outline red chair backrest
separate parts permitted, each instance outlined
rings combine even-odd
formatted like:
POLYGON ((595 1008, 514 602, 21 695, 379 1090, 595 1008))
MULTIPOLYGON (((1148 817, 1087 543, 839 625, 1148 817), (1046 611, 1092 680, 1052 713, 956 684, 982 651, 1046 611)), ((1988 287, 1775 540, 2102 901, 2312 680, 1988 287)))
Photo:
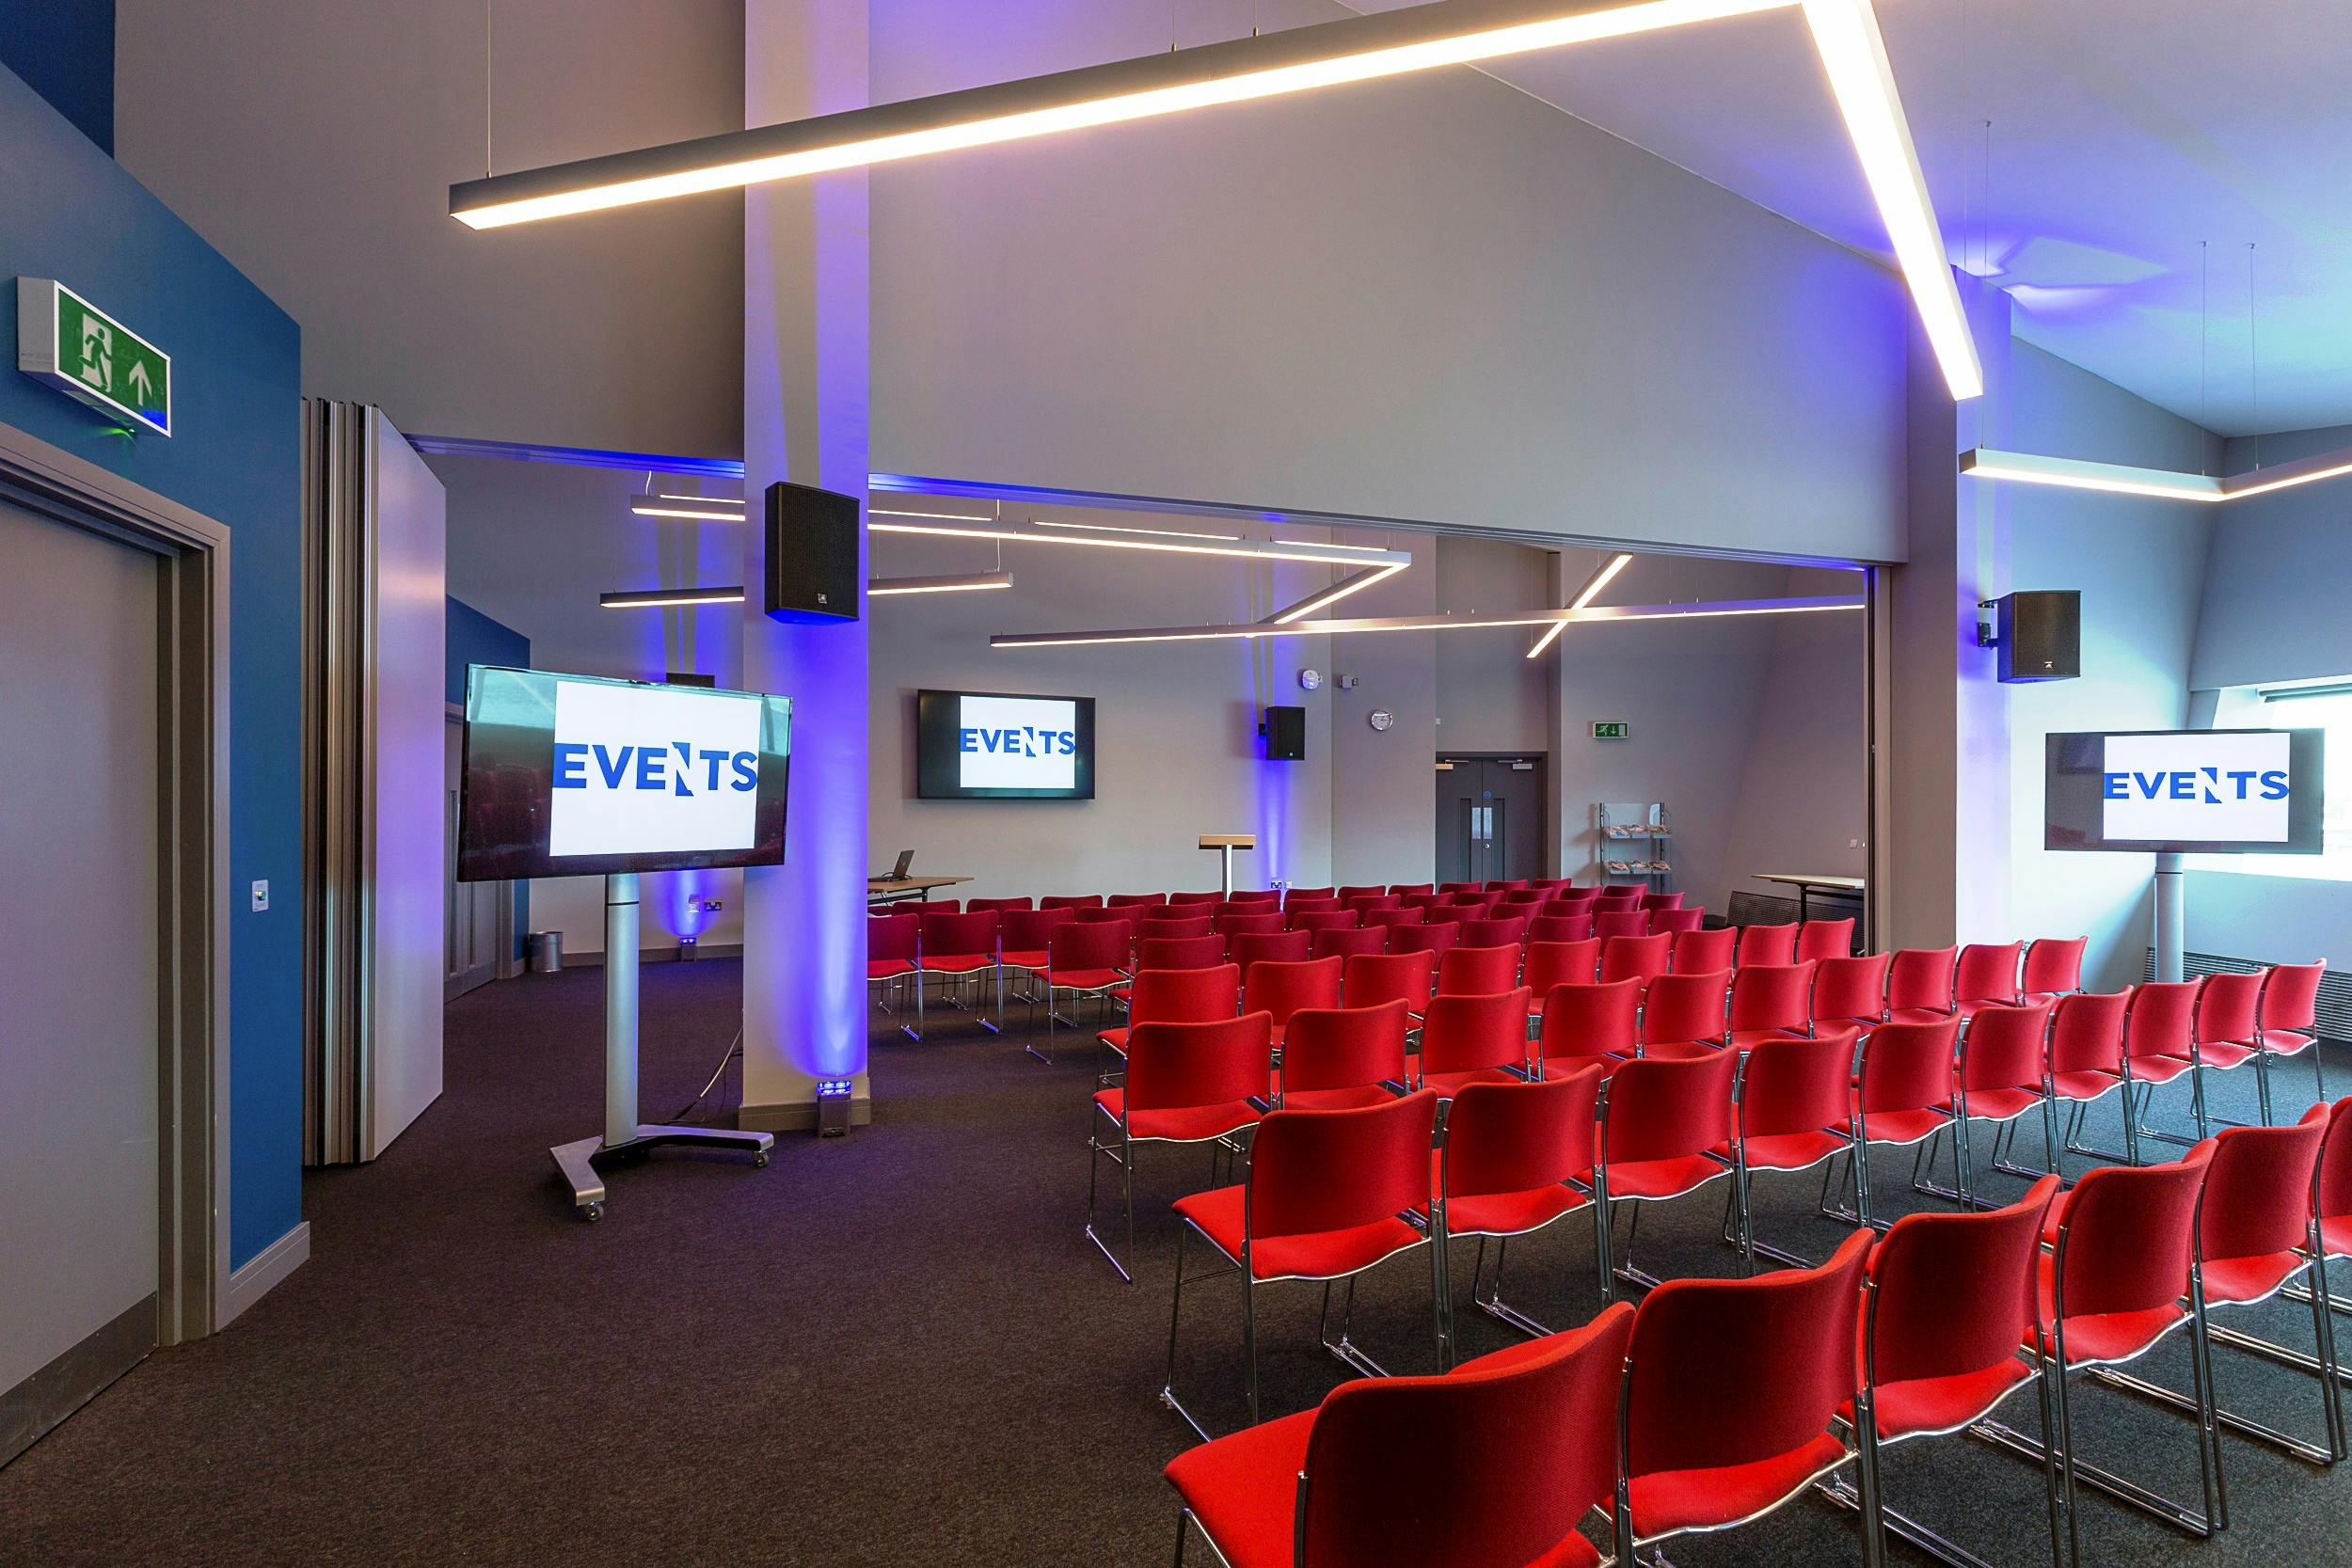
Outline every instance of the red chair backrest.
POLYGON ((1588 914, 1539 914, 1530 919, 1527 939, 1530 943, 1582 941, 1594 937, 1594 917, 1588 914))
POLYGON ((927 900, 898 901, 891 907, 899 911, 920 914, 934 913, 955 913, 961 908, 957 900, 952 898, 927 900))
POLYGON ((1284 917, 1278 913, 1250 914, 1228 913, 1213 917, 1213 929, 1230 939, 1245 934, 1270 934, 1281 932, 1286 928, 1284 917))
POLYGON ((1146 935, 1136 942, 1137 974, 1157 971, 1192 971, 1210 970, 1228 965, 1224 939, 1214 934, 1167 937, 1146 935))
POLYGON ((1161 893, 1127 894, 1109 895, 1105 901, 1106 907, 1117 908, 1166 905, 1168 900, 1168 895, 1161 893))
POLYGON ((1702 908, 1678 906, 1650 911, 1652 931, 1674 934, 1703 929, 1706 911, 1702 908))
MULTIPOLYGON (((2324 1225, 2352 1217, 2352 1097, 2345 1097, 2329 1107, 2329 1118, 2319 1168, 2314 1186, 2314 1212, 2324 1225)), ((2352 1252, 2352 1235, 2344 1235, 2338 1227, 2329 1227, 2330 1233, 2324 1238, 2325 1250, 2332 1256, 2352 1252)))
POLYGON ((1954 1009, 1953 978, 1958 948, 1948 947, 1941 949, 1899 949, 1892 955, 1887 988, 1888 1009, 1927 1008, 1948 1012, 1954 1009))
POLYGON ((1678 910, 1683 907, 1685 895, 1680 892, 1654 892, 1642 894, 1640 905, 1643 909, 1652 911, 1678 910))
POLYGON ((1597 939, 1587 938, 1580 941, 1532 941, 1527 947, 1521 979, 1536 996, 1547 996, 1553 986, 1565 983, 1589 985, 1597 979, 1600 944, 1597 939))
POLYGON ((976 897, 965 901, 965 910, 972 911, 995 911, 1001 912, 1014 911, 1029 911, 1032 907, 1032 899, 1027 896, 1012 897, 976 897))
POLYGON ((1393 1002, 1418 1012, 1426 1003, 1433 989, 1436 957, 1426 952, 1375 954, 1354 954, 1344 957, 1342 995, 1345 1007, 1376 1007, 1393 1002))
POLYGON ((1708 972, 1734 967, 1739 931, 1736 927, 1725 927, 1709 929, 1704 928, 1673 933, 1669 965, 1673 970, 1692 973, 1708 972))
POLYGON ((1304 911, 1287 913, 1285 917, 1290 928, 1312 932, 1324 930, 1356 928, 1361 926, 1361 917, 1357 911, 1335 908, 1328 910, 1304 911))
POLYGON ((1439 894, 1449 895, 1465 893, 1480 893, 1484 891, 1484 883, 1477 881, 1451 881, 1438 884, 1436 891, 1439 894))
POLYGON ((1743 1137, 1768 1137, 1846 1129, 1851 1121, 1851 1092, 1854 1036, 1848 1029, 1815 1037, 1770 1037, 1747 1051, 1738 1081, 1739 1120, 1743 1137))
POLYGON ((1867 1274, 1874 1287, 1867 1301, 1869 1373, 1877 1384, 1961 1376, 1997 1368, 2033 1337, 2039 1241, 2045 1212, 2059 1185, 2057 1177, 2043 1177, 2011 1206, 1983 1212, 1910 1214, 1898 1219, 1871 1254, 1867 1274))
POLYGON ((921 916, 911 913, 893 913, 868 916, 867 961, 913 961, 917 958, 921 916))
POLYGON ((1194 937, 1214 934, 1214 919, 1207 915, 1180 918, 1146 914, 1139 922, 1137 927, 1138 940, 1155 938, 1194 937))
POLYGON ((1808 1014, 1817 1022, 1849 1022, 1858 1020, 1879 1021, 1884 1017, 1887 974, 1892 956, 1883 954, 1823 958, 1816 968, 1808 1014))
POLYGON ((1614 886, 1597 889, 1596 901, 1601 909, 1619 909, 1639 908, 1644 891, 1639 887, 1614 886))
POLYGON ((1069 920, 1051 927, 1045 942, 1051 969, 1066 973, 1116 968, 1124 964, 1130 956, 1131 943, 1128 927, 1123 923, 1095 923, 1069 920))
POLYGON ((1359 918, 1346 911, 1336 897, 1328 898, 1304 898, 1285 899, 1280 911, 1292 928, 1299 928, 1302 922, 1311 918, 1340 916, 1347 924, 1357 924, 1359 918))
POLYGON ((1852 954, 1854 921, 1851 917, 1840 919, 1808 920, 1800 925, 1794 957, 1798 961, 1818 960, 1848 957, 1852 954))
POLYGON ((1429 883, 1418 884, 1391 884, 1388 890, 1391 894, 1404 899, 1409 899, 1418 896, 1424 897, 1434 895, 1436 889, 1429 883))
POLYGON ((2059 1226, 2053 1271, 2057 1308, 2068 1318, 2171 1308, 2189 1293, 2199 1197, 2214 1145, 2200 1144, 2176 1163, 2153 1166, 2101 1166, 2082 1175, 2072 1191, 2059 1226))
POLYGON ((1852 1232, 1823 1266, 1726 1280, 1668 1280, 1642 1300, 1627 1355, 1623 1402, 1627 1469, 1632 1476, 1743 1465, 1780 1457, 1822 1435, 1838 1406, 1856 1393, 1859 1284, 1875 1234, 1867 1228, 1852 1232))
POLYGON ((1346 927, 1319 928, 1311 931, 1311 955, 1316 958, 1336 956, 1343 958, 1385 953, 1389 935, 1385 927, 1346 927))
POLYGON ((1076 921, 1084 923, 1126 923, 1132 927, 1141 917, 1141 906, 1122 906, 1114 908, 1106 907, 1083 907, 1072 911, 1072 917, 1076 921))
POLYGON ((1400 909, 1401 901, 1394 896, 1375 893, 1343 897, 1343 907, 1356 911, 1359 914, 1367 916, 1375 912, 1400 909))
POLYGON ((1521 950, 1516 945, 1488 946, 1456 945, 1438 955, 1436 993, 1440 996, 1483 996, 1511 990, 1518 985, 1521 950))
POLYGON ((2266 1258, 2302 1248, 2307 1239, 2314 1176, 2328 1130, 2329 1109, 2315 1105, 2295 1126, 2231 1128, 2218 1134, 2201 1194, 2199 1225, 2201 1256, 2206 1260, 2266 1258))
POLYGON ((1598 974, 1603 982, 1631 977, 1646 981, 1668 972, 1674 937, 1666 934, 1611 938, 1603 941, 1598 974))
POLYGON ((1593 917, 1594 934, 1605 941, 1620 938, 1645 937, 1651 934, 1651 913, 1645 910, 1635 908, 1625 910, 1602 910, 1593 917))
POLYGON ((1129 991, 1129 1027, 1149 1022, 1204 1022, 1234 1018, 1240 985, 1239 968, 1229 963, 1204 969, 1138 969, 1129 991))
POLYGON ((920 916, 922 949, 930 961, 956 957, 993 956, 998 950, 999 917, 993 911, 976 913, 927 913, 920 916))
POLYGON ((1957 1001, 2013 1005, 2021 999, 2019 974, 2024 945, 2021 942, 1999 944, 1970 944, 1960 949, 1954 972, 1954 993, 1957 1001))
POLYGON ((1528 890, 1531 882, 1526 879, 1490 879, 1483 883, 1484 891, 1499 894, 1528 890))
POLYGON ((1569 884, 1553 889, 1554 902, 1564 902, 1589 907, 1597 904, 1603 890, 1597 886, 1580 887, 1569 884))
POLYGON ((1637 1059, 1619 1066, 1612 1080, 1602 1124, 1603 1158, 1611 1164, 1700 1156, 1729 1141, 1732 1124, 1731 1093, 1737 1067, 1736 1053, 1720 1052, 1691 1059, 1637 1059))
POLYGON ((2132 995, 2129 990, 2111 993, 2083 992, 2061 997, 2053 1006, 2048 1046, 2048 1067, 2052 1076, 2081 1071, 2118 1073, 2122 1070, 2123 1024, 2132 995))
POLYGON ((1379 1005, 1339 1008, 1303 1008, 1294 1013, 1285 1026, 1281 1082, 1284 1092, 1365 1087, 1391 1081, 1403 1084, 1408 1076, 1406 1057, 1407 1010, 1404 1001, 1392 1000, 1379 1005))
POLYGON ((1430 1198, 1431 1157, 1438 1096, 1423 1090, 1376 1106, 1334 1110, 1276 1110, 1261 1119, 1251 1144, 1245 1180, 1250 1239, 1315 1233, 1367 1225, 1425 1207, 1430 1198))
POLYGON ((1570 1180, 1588 1181, 1597 1155, 1597 1104, 1602 1075, 1598 1067, 1585 1067, 1564 1078, 1547 1082, 1485 1083, 1466 1085, 1456 1094, 1447 1114, 1441 1192, 1446 1198, 1527 1192, 1570 1180))
POLYGON ((2022 1089, 2039 1091, 2046 1056, 2051 1004, 2043 1003, 2024 1006, 1988 1006, 1977 1012, 1961 1045, 1960 1084, 1964 1090, 2022 1089))
POLYGON ((1733 973, 1730 994, 1730 1026, 1735 1029, 1777 1028, 1802 1034, 1809 1027, 1811 992, 1816 966, 1811 960, 1788 964, 1741 966, 1733 973))
POLYGON ((1545 1062, 1632 1055, 1638 1043, 1637 1015, 1642 1002, 1642 982, 1630 979, 1605 985, 1587 983, 1555 983, 1544 995, 1538 1050, 1545 1062))
POLYGON ((1303 931, 1242 932, 1230 937, 1227 943, 1229 956, 1242 969, 1246 984, 1252 968, 1263 962, 1288 963, 1305 962, 1311 958, 1311 934, 1303 931))
POLYGON ((1217 891, 1171 893, 1168 896, 1169 906, 1187 907, 1218 904, 1224 900, 1226 895, 1217 891))
POLYGON ((1644 1047, 1660 1044, 1695 1042, 1720 1043, 1724 1039, 1726 1012, 1725 991, 1732 975, 1728 970, 1710 974, 1661 974, 1650 981, 1642 1006, 1641 1037, 1644 1047))
POLYGON ((2308 964, 2280 964, 2270 967, 2259 1001, 2260 1022, 2265 1031, 2310 1032, 2315 1028, 2316 997, 2327 968, 2324 960, 2308 964))
POLYGON ((1232 904, 1263 906, 1279 905, 1281 895, 1279 890, 1245 890, 1234 892, 1226 897, 1225 902, 1232 904))
POLYGON ((1269 1012, 1277 1027, 1283 1025, 1294 1013, 1305 1007, 1336 1008, 1341 1001, 1342 960, 1335 957, 1299 961, 1256 961, 1244 974, 1244 1010, 1269 1012))
POLYGON ((2087 944, 2086 936, 2070 939, 2036 939, 2026 948, 2023 968, 2021 987, 2027 993, 2069 993, 2081 988, 2081 970, 2087 944))
POLYGON ((1736 968, 1755 965, 1784 966, 1796 962, 1797 924, 1753 925, 1740 927, 1735 960, 1736 968))
POLYGON ((1522 945, 1526 940, 1528 919, 1523 916, 1491 916, 1463 923, 1458 944, 1466 948, 1481 948, 1522 945))
POLYGON ((1255 1097, 1271 1099, 1271 1021, 1262 1012, 1204 1022, 1139 1023, 1130 1027, 1123 1097, 1127 1112, 1223 1105, 1255 1097))
POLYGON ((1048 895, 1040 899, 1039 907, 1043 910, 1095 908, 1102 907, 1104 900, 1101 895, 1048 895))
POLYGON ((2201 982, 2148 982, 2133 989, 2123 1025, 2125 1056, 2135 1059, 2153 1056, 2190 1057, 2192 1048, 2196 1002, 2201 982))
POLYGON ((1956 1019, 1931 1022, 1889 1023, 1875 1030, 1864 1043, 1857 1087, 1861 1111, 1866 1115, 1949 1106, 1953 1098, 1955 1074, 1954 1048, 1959 1026, 1956 1019))
POLYGON ((1489 994, 1439 994, 1430 1002, 1421 1029, 1420 1071, 1422 1075, 1529 1066, 1532 1060, 1527 1026, 1531 997, 1524 987, 1489 994))
POLYGON ((2216 974, 2206 976, 2200 987, 2193 1021, 2194 1036, 2201 1046, 2216 1041, 2251 1045, 2256 1038, 2259 1002, 2266 974, 2258 971, 2250 974, 2216 974))
POLYGON ((1070 922, 1073 911, 1065 907, 1032 911, 1017 910, 1005 911, 1000 915, 999 929, 1001 947, 1005 952, 1036 953, 1046 949, 1050 933, 1057 927, 1070 922))
POLYGON ((1393 953, 1421 951, 1441 954, 1454 945, 1460 930, 1458 924, 1451 920, 1441 920, 1416 926, 1400 926, 1391 928, 1391 949, 1393 953))
POLYGON ((1618 1382, 1632 1319, 1632 1307, 1621 1302, 1579 1329, 1466 1363, 1447 1376, 1366 1378, 1344 1384, 1326 1398, 1309 1432, 1303 1466, 1304 1512, 1296 1530, 1295 1560, 1299 1568, 1342 1568, 1376 1562, 1383 1568, 1459 1568, 1465 1564, 1524 1564, 1544 1557, 1571 1536, 1585 1513, 1613 1503, 1618 1382))
POLYGON ((1327 885, 1317 887, 1294 887, 1289 889, 1284 896, 1285 904, 1297 899, 1328 899, 1337 901, 1339 895, 1337 887, 1327 885))
POLYGON ((1386 884, 1367 884, 1363 885, 1345 885, 1338 888, 1337 895, 1346 902, 1368 898, 1376 899, 1393 896, 1386 884))
POLYGON ((1549 902, 1551 897, 1549 892, 1530 886, 1511 890, 1504 893, 1501 898, 1499 907, 1516 911, 1531 911, 1549 902))
POLYGON ((1386 928, 1407 926, 1419 926, 1426 923, 1426 911, 1421 908, 1391 907, 1365 909, 1361 912, 1363 924, 1368 927, 1386 928))

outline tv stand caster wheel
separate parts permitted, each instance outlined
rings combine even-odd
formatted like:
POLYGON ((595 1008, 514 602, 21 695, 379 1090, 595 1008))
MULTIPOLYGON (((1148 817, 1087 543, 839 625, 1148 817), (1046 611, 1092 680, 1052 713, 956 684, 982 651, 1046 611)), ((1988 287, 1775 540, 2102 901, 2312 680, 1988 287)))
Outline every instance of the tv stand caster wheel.
POLYGON ((766 1168, 770 1163, 770 1156, 768 1152, 763 1150, 755 1153, 753 1163, 755 1168, 766 1168))
POLYGON ((580 1213, 584 1221, 593 1223, 601 1219, 604 1212, 604 1205, 602 1201, 595 1201, 581 1207, 580 1213))

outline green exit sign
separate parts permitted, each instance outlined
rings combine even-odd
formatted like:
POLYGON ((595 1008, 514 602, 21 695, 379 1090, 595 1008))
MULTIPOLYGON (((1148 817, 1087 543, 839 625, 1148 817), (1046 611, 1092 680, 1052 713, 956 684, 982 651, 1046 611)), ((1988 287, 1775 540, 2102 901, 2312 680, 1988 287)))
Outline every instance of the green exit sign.
POLYGON ((19 370, 84 402, 163 436, 171 435, 171 363, 168 355, 56 280, 20 277, 17 280, 19 370))
POLYGON ((1591 734, 1593 738, 1620 740, 1629 738, 1630 733, 1629 722, 1622 721, 1592 721, 1591 734))

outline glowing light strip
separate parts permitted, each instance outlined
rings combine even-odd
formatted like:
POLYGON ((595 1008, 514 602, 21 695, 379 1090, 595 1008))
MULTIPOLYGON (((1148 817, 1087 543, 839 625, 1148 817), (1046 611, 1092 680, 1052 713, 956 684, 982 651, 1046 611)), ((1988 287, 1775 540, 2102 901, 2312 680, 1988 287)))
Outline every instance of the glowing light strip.
POLYGON ((1966 401, 1983 393, 1983 375, 1870 0, 1803 0, 1804 15, 1832 90, 1932 349, 1955 401, 1966 401))
MULTIPOLYGON (((1634 558, 1629 554, 1620 553, 1596 570, 1568 607, 1572 610, 1581 610, 1589 607, 1592 601, 1634 558)), ((1558 637, 1567 623, 1558 620, 1548 628, 1524 657, 1530 659, 1537 657, 1558 637)))
POLYGON ((632 498, 630 508, 632 515, 661 518, 730 522, 743 522, 746 515, 741 502, 729 502, 723 499, 678 497, 641 494, 632 498))
POLYGON ((450 190, 451 214, 473 228, 487 229, 990 145, 1618 37, 1784 8, 1790 0, 1446 0, 1239 39, 1007 83, 464 182, 450 190))
MULTIPOLYGON (((1279 545, 1244 540, 1219 544, 1164 542, 1155 539, 1097 537, 1077 532, 1044 532, 1021 525, 998 525, 981 528, 953 528, 909 522, 869 522, 870 531, 965 539, 1001 541, 1261 560, 1277 560, 1348 565, 1409 564, 1411 557, 1404 552, 1358 546, 1296 544, 1279 545)), ((869 519, 884 514, 869 512, 869 519)))
POLYGON ((988 523, 995 520, 992 515, 942 514, 925 511, 907 511, 874 508, 868 508, 868 517, 882 516, 977 523, 988 523))
POLYGON ((739 585, 608 593, 599 594, 600 607, 608 609, 625 609, 740 602, 744 598, 743 589, 739 585))
POLYGON ((873 597, 944 593, 1009 590, 1013 586, 1012 575, 1005 570, 978 573, 934 575, 868 579, 867 595, 873 597))
MULTIPOLYGON (((1237 541, 1241 535, 1217 532, 1204 532, 1142 528, 1061 520, 1033 519, 1033 526, 1041 528, 1077 530, 1211 541, 1237 541)), ((912 514, 890 514, 894 515, 908 515, 912 514)))
POLYGON ((1302 619, 1344 598, 1370 588, 1405 569, 1403 562, 1384 567, 1367 568, 1342 578, 1329 587, 1266 619, 1267 624, 1285 625, 1302 619))
POLYGON ((999 634, 989 639, 992 648, 1073 646, 1401 632, 1435 632, 1467 629, 1530 626, 1562 623, 1629 622, 1859 610, 1864 601, 1857 595, 1836 595, 1759 600, 1555 610, 1510 614, 1306 620, 1285 624, 1264 623, 1086 632, 999 634))
POLYGON ((2258 469, 2224 479, 2225 499, 2233 499, 2258 495, 2352 474, 2352 451, 2338 450, 2265 469, 2258 469))
POLYGON ((2228 498, 2222 481, 2208 476, 2044 455, 1979 449, 1961 454, 1960 471, 1980 478, 2169 499, 2218 502, 2228 498))

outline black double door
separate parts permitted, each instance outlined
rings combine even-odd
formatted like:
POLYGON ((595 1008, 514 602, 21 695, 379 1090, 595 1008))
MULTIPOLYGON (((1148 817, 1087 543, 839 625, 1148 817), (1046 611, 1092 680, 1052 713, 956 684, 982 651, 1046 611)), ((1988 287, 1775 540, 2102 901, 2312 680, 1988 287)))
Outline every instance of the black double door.
POLYGON ((1546 767, 1543 755, 1451 754, 1437 758, 1436 870, 1439 882, 1531 879, 1546 875, 1546 767))

